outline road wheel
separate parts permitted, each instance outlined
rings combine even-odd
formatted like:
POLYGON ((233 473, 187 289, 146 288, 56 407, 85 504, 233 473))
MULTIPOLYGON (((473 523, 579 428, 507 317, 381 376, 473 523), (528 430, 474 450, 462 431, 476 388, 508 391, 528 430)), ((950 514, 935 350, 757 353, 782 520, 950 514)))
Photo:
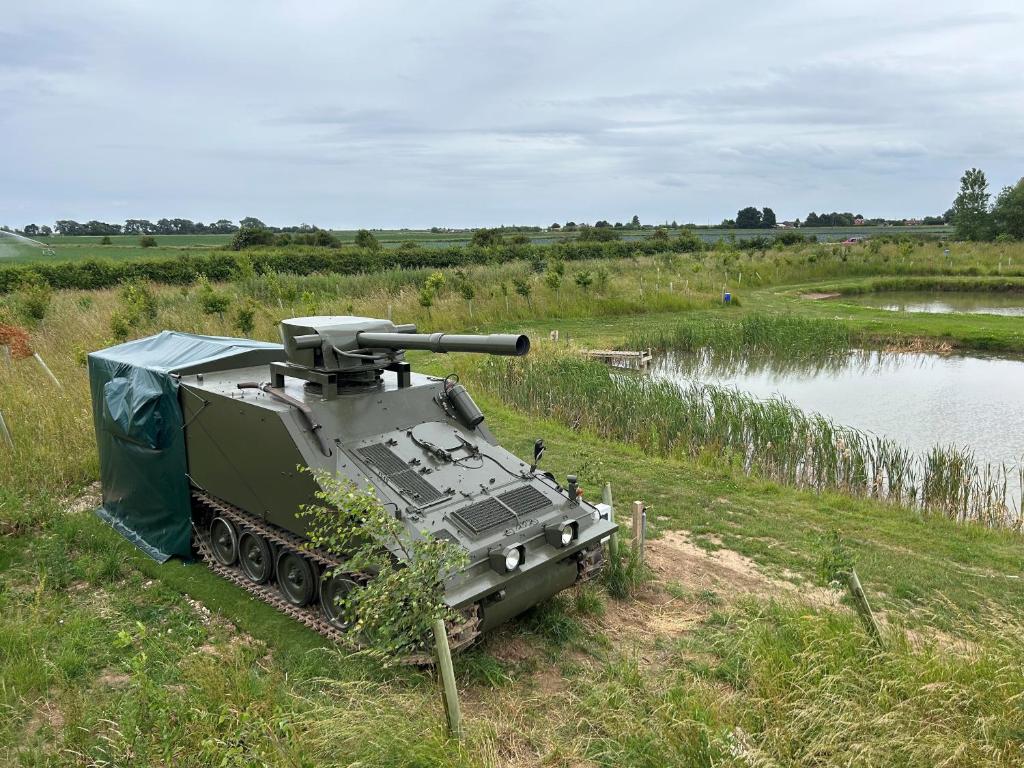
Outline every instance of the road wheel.
POLYGON ((323 614, 329 623, 341 630, 348 629, 348 623, 344 621, 342 608, 338 603, 352 590, 357 588, 357 584, 349 578, 341 574, 334 574, 322 580, 320 586, 320 601, 323 614))
POLYGON ((223 517, 217 517, 211 522, 210 529, 211 549, 215 559, 224 566, 232 566, 238 558, 238 536, 234 526, 231 522, 223 517))
POLYGON ((280 591, 289 602, 297 606, 306 606, 315 598, 317 589, 316 577, 310 563, 303 556, 287 551, 282 551, 278 558, 277 569, 277 580, 280 591))
POLYGON ((242 572, 252 581, 258 584, 264 584, 271 578, 273 567, 273 559, 270 544, 261 536, 251 531, 246 531, 241 534, 238 541, 239 561, 242 572))

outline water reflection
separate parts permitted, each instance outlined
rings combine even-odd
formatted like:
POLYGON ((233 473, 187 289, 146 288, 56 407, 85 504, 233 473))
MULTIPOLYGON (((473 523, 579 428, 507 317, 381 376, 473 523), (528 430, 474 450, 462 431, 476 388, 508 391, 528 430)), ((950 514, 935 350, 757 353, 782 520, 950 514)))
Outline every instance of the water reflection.
MULTIPOLYGON (((937 355, 928 353, 887 353, 862 350, 826 358, 797 360, 774 357, 753 357, 711 350, 697 355, 667 355, 657 360, 651 375, 680 382, 697 381, 735 388, 761 399, 783 397, 806 412, 820 413, 835 422, 891 439, 922 456, 935 446, 954 445, 972 450, 979 464, 1017 466, 1024 453, 1024 362, 1006 358, 937 355)), ((1019 474, 1011 472, 1012 496, 1020 498, 1019 474)))
POLYGON ((951 314, 959 313, 976 314, 988 314, 1010 316, 1024 316, 1024 292, 943 292, 913 291, 911 292, 884 292, 853 296, 842 297, 841 302, 893 311, 951 314))

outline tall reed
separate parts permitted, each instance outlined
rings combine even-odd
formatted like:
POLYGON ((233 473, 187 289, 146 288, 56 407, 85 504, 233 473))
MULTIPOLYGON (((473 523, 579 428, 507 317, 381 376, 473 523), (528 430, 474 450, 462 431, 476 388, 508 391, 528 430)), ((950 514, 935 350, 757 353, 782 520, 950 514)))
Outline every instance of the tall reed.
POLYGON ((467 374, 474 384, 527 412, 559 419, 575 429, 585 429, 606 438, 630 442, 660 455, 713 453, 741 466, 744 472, 815 491, 836 491, 859 497, 869 497, 962 521, 976 521, 990 526, 1020 528, 1019 512, 1007 498, 1007 467, 979 467, 970 452, 954 446, 934 448, 927 456, 918 456, 892 440, 844 426, 816 414, 807 414, 782 398, 760 400, 734 389, 694 382, 684 384, 613 371, 600 364, 566 355, 540 356, 525 360, 487 359, 467 374))

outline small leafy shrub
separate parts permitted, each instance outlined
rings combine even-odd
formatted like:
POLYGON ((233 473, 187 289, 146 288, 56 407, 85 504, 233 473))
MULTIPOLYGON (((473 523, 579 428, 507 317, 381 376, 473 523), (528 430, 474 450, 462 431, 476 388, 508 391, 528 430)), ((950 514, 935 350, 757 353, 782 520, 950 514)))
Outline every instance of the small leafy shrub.
POLYGON ((198 283, 198 289, 197 294, 201 309, 204 313, 209 315, 216 314, 222 317, 229 307, 231 302, 231 297, 225 293, 217 290, 213 288, 208 279, 204 276, 200 276, 198 283))
POLYGON ((21 289, 15 297, 15 303, 24 321, 30 324, 37 324, 43 320, 48 312, 52 300, 53 290, 49 285, 40 281, 32 281, 21 289))
POLYGON ((575 283, 581 290, 586 291, 591 285, 594 279, 592 273, 588 270, 583 270, 576 273, 573 278, 575 283))
POLYGON ((832 530, 822 538, 822 552, 818 566, 818 577, 821 584, 826 585, 842 580, 854 567, 853 553, 849 548, 838 530, 832 530))
POLYGON ((352 641, 387 664, 420 650, 436 619, 455 620, 455 613, 444 603, 444 588, 447 578, 465 566, 468 560, 465 550, 454 542, 426 534, 413 540, 404 526, 381 502, 375 494, 327 472, 315 471, 314 476, 322 489, 316 495, 321 504, 307 506, 299 514, 310 522, 310 540, 314 545, 344 558, 349 572, 377 574, 364 584, 341 597, 338 605, 352 641))
POLYGON ((110 245, 112 244, 111 237, 104 235, 100 241, 101 246, 102 245, 110 245))
POLYGON ((140 247, 145 248, 152 248, 157 246, 157 242, 155 237, 150 235, 140 237, 139 243, 140 247))
POLYGON ((246 337, 251 336, 254 329, 257 309, 257 304, 251 298, 247 298, 236 307, 233 319, 233 326, 242 336, 246 337))

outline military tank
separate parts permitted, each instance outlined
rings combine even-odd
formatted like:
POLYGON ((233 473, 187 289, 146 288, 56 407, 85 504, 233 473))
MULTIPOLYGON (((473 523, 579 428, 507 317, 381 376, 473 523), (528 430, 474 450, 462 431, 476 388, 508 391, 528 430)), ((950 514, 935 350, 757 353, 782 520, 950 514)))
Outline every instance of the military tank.
POLYGON ((322 316, 283 320, 280 345, 169 332, 91 354, 89 363, 103 484, 102 516, 156 559, 200 554, 214 571, 326 636, 341 639, 344 628, 337 598, 368 577, 345 571, 345 563, 328 552, 309 548, 307 520, 296 513, 315 499, 318 488, 312 468, 372 489, 413 538, 426 533, 453 541, 467 552, 469 565, 446 581, 445 601, 463 618, 450 627, 450 642, 455 649, 571 585, 594 576, 603 563, 602 545, 614 528, 607 505, 587 503, 572 474, 562 483, 538 467, 545 448, 539 439, 529 464, 501 447, 467 389, 453 375, 441 378, 414 373, 404 356, 407 350, 525 356, 531 345, 526 335, 421 334, 412 326, 364 317, 322 316))

